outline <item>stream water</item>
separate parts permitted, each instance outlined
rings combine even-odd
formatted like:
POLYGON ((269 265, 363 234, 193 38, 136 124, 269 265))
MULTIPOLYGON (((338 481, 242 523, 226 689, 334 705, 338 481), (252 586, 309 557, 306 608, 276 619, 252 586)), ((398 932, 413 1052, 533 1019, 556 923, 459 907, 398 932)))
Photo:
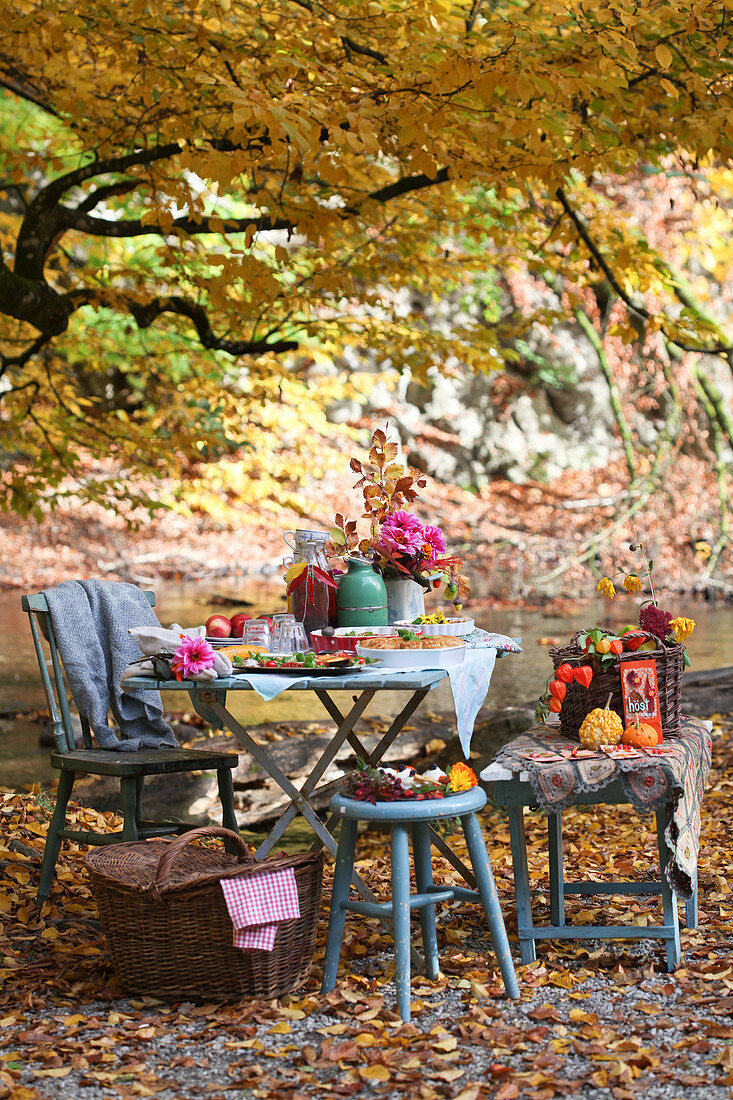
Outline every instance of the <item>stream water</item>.
MULTIPOLYGON (((21 611, 19 591, 0 592, 0 786, 13 787, 54 778, 47 749, 38 745, 38 724, 14 716, 13 712, 46 707, 26 615, 21 611)), ((618 626, 634 618, 631 601, 625 598, 612 604, 590 601, 579 613, 575 604, 573 618, 526 609, 482 609, 472 612, 479 626, 523 639, 524 653, 498 660, 486 704, 488 708, 524 702, 537 697, 543 690, 551 667, 546 646, 538 644, 540 637, 567 640, 576 629, 602 621, 618 626)), ((235 589, 224 582, 162 584, 156 591, 156 612, 164 625, 176 621, 186 625, 201 623, 217 609, 226 614, 248 605, 259 611, 285 609, 282 584, 242 583, 235 589), (240 602, 229 607, 212 605, 213 596, 231 594, 240 602)), ((696 670, 731 664, 733 656, 730 641, 733 611, 729 606, 685 603, 684 613, 695 618, 698 626, 689 647, 696 670)), ((320 704, 307 693, 285 693, 266 705, 253 692, 236 695, 233 709, 238 718, 251 726, 264 721, 323 719, 320 704)), ((398 713, 400 694, 383 692, 372 705, 371 714, 382 716, 398 713)), ((431 711, 451 711, 450 687, 441 685, 428 697, 431 711)))

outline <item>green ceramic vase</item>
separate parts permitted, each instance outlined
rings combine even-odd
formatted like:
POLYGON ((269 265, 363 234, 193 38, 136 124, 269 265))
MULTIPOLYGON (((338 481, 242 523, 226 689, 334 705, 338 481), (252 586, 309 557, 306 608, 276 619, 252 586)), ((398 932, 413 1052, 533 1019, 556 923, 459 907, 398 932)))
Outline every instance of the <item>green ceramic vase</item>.
POLYGON ((387 593, 383 578, 374 568, 369 560, 356 555, 349 558, 346 574, 340 578, 336 601, 337 611, 337 623, 338 627, 373 626, 386 626, 388 622, 387 607, 387 593))

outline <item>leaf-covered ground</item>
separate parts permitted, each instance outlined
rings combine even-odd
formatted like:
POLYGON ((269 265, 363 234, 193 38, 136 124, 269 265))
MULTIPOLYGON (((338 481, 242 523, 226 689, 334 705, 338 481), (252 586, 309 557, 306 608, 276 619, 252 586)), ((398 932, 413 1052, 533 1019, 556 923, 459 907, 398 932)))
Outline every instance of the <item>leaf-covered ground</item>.
MULTIPOLYGON (((540 944, 537 964, 518 968, 523 999, 515 1004, 505 1000, 479 910, 472 905, 443 911, 438 927, 442 977, 435 983, 413 976, 413 1020, 403 1025, 394 1011, 391 941, 376 923, 353 916, 348 923, 337 991, 323 998, 318 991, 327 911, 324 903, 313 974, 306 987, 280 1001, 226 1005, 164 1004, 152 998, 125 998, 111 969, 83 865, 83 849, 65 844, 51 901, 39 912, 34 896, 50 804, 46 794, 0 793, 0 933, 2 948, 0 1007, 0 1098, 88 1097, 155 1096, 165 1100, 239 1096, 299 1100, 315 1097, 415 1097, 419 1100, 580 1096, 723 1100, 733 1084, 733 902, 730 883, 733 858, 733 723, 716 719, 713 766, 704 805, 700 866, 700 929, 682 932, 683 963, 674 975, 665 974, 661 943, 540 944)), ((655 841, 651 819, 641 819, 629 808, 602 807, 566 815, 567 878, 642 875, 655 866, 655 841)), ((483 823, 510 934, 516 929, 507 825, 499 812, 488 810, 483 823)), ((576 919, 657 923, 657 902, 619 898, 595 906, 591 900, 571 899, 567 909, 576 919)), ((547 917, 548 901, 543 819, 534 814, 527 831, 536 917, 547 917)), ((361 871, 378 891, 387 891, 389 865, 384 836, 372 833, 360 838, 361 871)), ((117 824, 112 816, 76 808, 76 817, 94 828, 117 824)), ((447 866, 435 859, 436 878, 450 877, 447 866)), ((326 870, 327 902, 332 864, 326 870)))

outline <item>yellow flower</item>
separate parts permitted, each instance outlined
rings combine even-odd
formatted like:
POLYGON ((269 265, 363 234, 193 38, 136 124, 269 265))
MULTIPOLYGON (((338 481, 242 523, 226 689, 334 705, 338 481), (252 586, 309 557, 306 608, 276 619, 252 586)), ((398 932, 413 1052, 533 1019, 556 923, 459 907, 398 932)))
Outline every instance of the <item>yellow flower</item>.
POLYGON ((684 644, 694 631, 695 627, 695 621, 690 618, 683 617, 679 617, 672 620, 670 624, 678 643, 684 644))
POLYGON ((469 766, 463 763, 459 762, 452 766, 449 772, 449 784, 451 791, 456 792, 469 790, 477 785, 477 779, 475 774, 469 766))
POLYGON ((597 591, 604 596, 612 598, 616 595, 616 590, 612 581, 608 578, 604 577, 598 582, 597 591))
POLYGON ((636 575, 625 575, 623 582, 623 586, 626 592, 632 594, 642 591, 643 587, 641 579, 636 575))

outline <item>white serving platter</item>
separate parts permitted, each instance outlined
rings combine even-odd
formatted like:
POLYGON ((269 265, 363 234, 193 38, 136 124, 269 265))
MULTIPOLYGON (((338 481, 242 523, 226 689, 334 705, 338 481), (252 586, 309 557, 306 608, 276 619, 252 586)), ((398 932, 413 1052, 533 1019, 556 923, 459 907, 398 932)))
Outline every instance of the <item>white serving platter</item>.
POLYGON ((454 646, 438 649, 423 650, 419 649, 383 650, 357 644, 356 651, 359 656, 375 658, 380 661, 380 667, 396 669, 424 669, 447 668, 461 664, 464 660, 467 647, 464 642, 454 646))

